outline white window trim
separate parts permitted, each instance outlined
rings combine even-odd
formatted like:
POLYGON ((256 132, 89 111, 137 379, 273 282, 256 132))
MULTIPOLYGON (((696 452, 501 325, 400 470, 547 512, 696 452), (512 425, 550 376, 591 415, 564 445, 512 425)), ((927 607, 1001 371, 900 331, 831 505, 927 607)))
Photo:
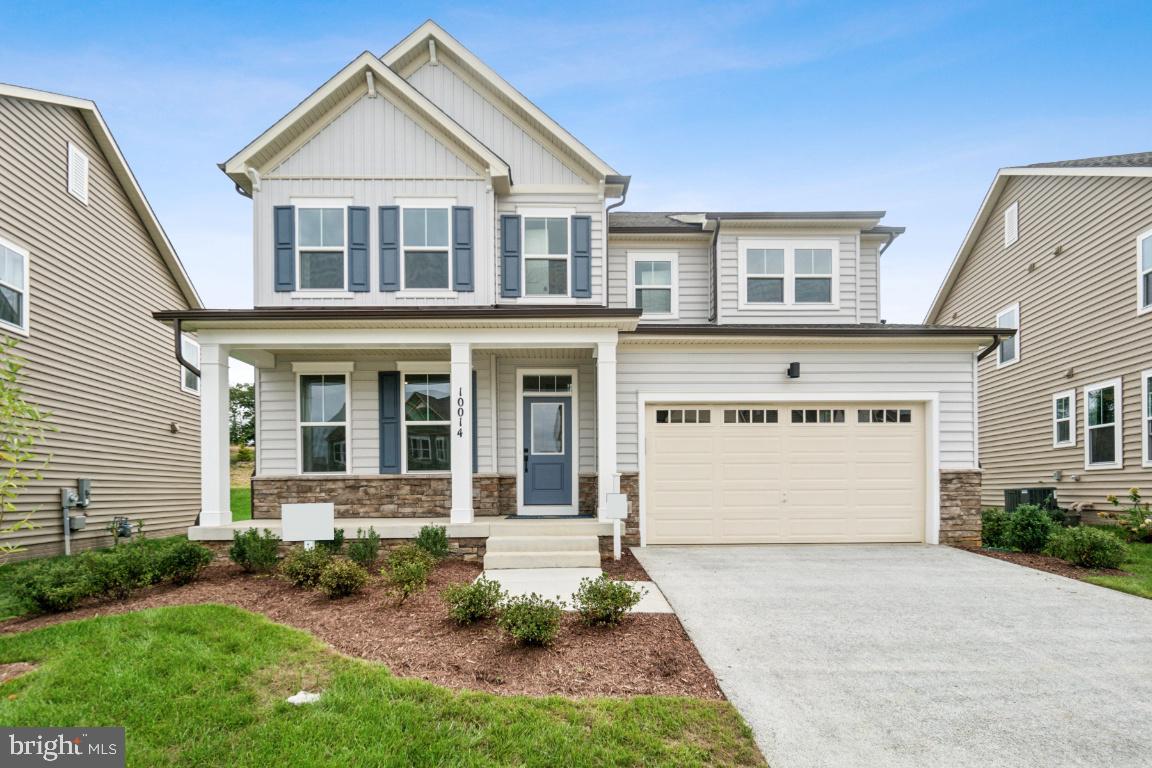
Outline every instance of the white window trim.
POLYGON ((669 261, 671 268, 670 281, 671 296, 669 313, 643 313, 641 317, 645 320, 671 320, 679 318, 679 293, 678 252, 644 252, 628 251, 627 256, 627 289, 628 307, 637 308, 635 293, 638 288, 660 288, 664 286, 637 286, 635 280, 635 264, 640 261, 669 261))
POLYGON ((1141 372, 1141 392, 1142 396, 1139 409, 1141 424, 1142 450, 1142 467, 1152 467, 1152 453, 1149 449, 1150 423, 1152 416, 1149 412, 1149 401, 1150 389, 1149 382, 1152 377, 1152 369, 1147 369, 1141 372))
MULTIPOLYGON (((187 377, 191 372, 187 370, 184 366, 178 364, 178 368, 180 377, 180 387, 182 391, 196 396, 200 396, 200 387, 201 383, 199 377, 197 377, 197 387, 194 389, 187 386, 186 381, 187 377)), ((200 363, 200 345, 197 341, 186 334, 182 334, 182 345, 190 345, 195 348, 196 356, 196 366, 199 367, 200 363)), ((187 348, 182 346, 182 352, 185 358, 188 358, 187 348)))
POLYGON ((452 208, 457 205, 456 198, 395 198, 393 204, 399 207, 399 256, 400 290, 395 293, 404 298, 435 298, 456 296, 458 292, 453 288, 455 281, 453 258, 454 228, 452 208), (448 214, 448 243, 444 248, 423 246, 413 246, 412 250, 423 251, 446 250, 448 258, 448 287, 443 289, 419 288, 410 289, 406 287, 405 259, 404 254, 408 248, 404 245, 404 212, 405 208, 444 208, 448 214))
POLYGON ((576 209, 571 207, 518 207, 515 214, 520 217, 521 275, 520 296, 522 300, 534 303, 572 303, 576 301, 572 296, 572 265, 571 261, 572 239, 572 219, 576 214, 576 209), (527 276, 526 262, 530 259, 547 260, 559 260, 560 256, 529 256, 526 252, 526 223, 529 218, 567 218, 566 253, 564 257, 566 265, 566 278, 567 292, 563 295, 529 295, 526 290, 527 276))
MULTIPOLYGON (((738 308, 742 310, 762 310, 785 309, 796 311, 808 309, 823 310, 840 308, 840 282, 841 260, 840 244, 838 240, 791 238, 738 238, 738 267, 739 293, 738 308), (747 253, 748 249, 781 249, 785 250, 784 295, 783 303, 749 302, 747 298, 747 253), (831 303, 795 302, 795 279, 806 275, 796 275, 794 250, 798 249, 828 249, 832 250, 831 303)), ((822 275, 814 275, 810 277, 825 277, 822 275)))
POLYGON ((13 333, 25 337, 30 336, 30 250, 0 236, 0 245, 20 255, 23 259, 23 286, 9 286, 22 292, 21 313, 21 323, 17 325, 0 320, 0 330, 13 333))
POLYGON ((1136 288, 1137 314, 1141 315, 1152 312, 1152 296, 1148 297, 1150 302, 1145 306, 1143 292, 1143 279, 1145 272, 1143 269, 1142 250, 1143 241, 1152 237, 1152 228, 1136 236, 1136 263, 1137 283, 1136 288))
MULTIPOLYGON (((405 390, 407 376, 411 375, 450 374, 450 363, 428 362, 398 362, 396 366, 400 376, 400 399, 401 453, 401 475, 411 474, 418 475, 447 476, 451 475, 451 462, 449 453, 449 469, 443 470, 425 470, 409 472, 407 460, 408 445, 405 390)), ((418 423, 431 426, 448 426, 451 438, 451 419, 445 421, 425 422, 418 423)))
POLYGON ((1004 247, 1008 248, 1015 244, 1019 239, 1019 201, 1015 201, 1004 210, 1004 230, 1003 235, 1004 247), (1009 226, 1009 221, 1012 221, 1011 232, 1009 226))
POLYGON ((1085 470, 1118 469, 1123 468, 1123 414, 1122 381, 1121 377, 1089 385, 1083 387, 1083 402, 1084 460, 1085 470), (1090 463, 1091 430, 1088 423, 1089 417, 1089 394, 1109 387, 1115 387, 1115 419, 1113 424, 1114 428, 1115 451, 1116 461, 1107 463, 1090 463))
POLYGON ((1015 315, 1016 323, 1015 327, 1016 333, 1014 337, 1015 343, 1015 356, 1011 359, 1007 361, 1002 361, 1000 354, 1002 347, 998 347, 996 351, 996 368, 1002 368, 1012 365, 1020 361, 1022 352, 1021 337, 1022 339, 1020 304, 1017 302, 1002 309, 997 313, 994 320, 993 327, 998 328, 1011 328, 1011 326, 1002 326, 1000 318, 1012 311, 1015 315))
POLYGON ((352 474, 353 466, 352 418, 351 363, 293 363, 295 378, 294 399, 295 397, 297 471, 297 475, 313 477, 332 477, 352 474), (305 375, 343 376, 345 383, 345 420, 341 422, 303 422, 301 416, 301 378, 305 375), (331 426, 342 424, 345 428, 345 460, 346 468, 344 472, 303 472, 303 446, 302 431, 304 426, 331 426))
MULTIPOLYGON (((521 459, 524 449, 524 437, 523 404, 525 396, 545 396, 570 397, 572 428, 569 435, 572 447, 572 477, 573 501, 569 508, 557 511, 562 514, 569 512, 576 513, 579 509, 579 477, 581 460, 580 439, 580 413, 579 368, 517 368, 515 373, 516 393, 515 439, 517 512, 523 515, 526 508, 524 502, 523 464, 521 459), (571 375, 572 387, 571 392, 561 393, 525 393, 523 385, 525 376, 534 375, 571 375)), ((546 514, 549 508, 545 507, 529 506, 530 514, 546 514)))
POLYGON ((348 209, 352 203, 351 198, 292 198, 289 203, 294 207, 294 230, 296 287, 293 294, 304 296, 352 296, 349 286, 350 279, 348 254, 349 250, 348 209), (344 244, 341 250, 344 254, 343 265, 343 287, 338 289, 309 289, 300 287, 302 282, 301 255, 302 250, 326 252, 336 252, 334 247, 303 247, 300 242, 299 222, 301 209, 313 209, 315 208, 339 208, 343 210, 342 216, 344 235, 344 244))
POLYGON ((1052 448, 1060 448, 1075 447, 1077 441, 1076 418, 1076 390, 1067 390, 1053 394, 1051 403, 1052 448), (1056 404, 1058 400, 1067 398, 1069 402, 1069 413, 1066 419, 1069 423, 1069 440, 1064 442, 1058 441, 1057 432, 1056 404))
POLYGON ((68 142, 67 157, 67 174, 66 185, 68 193, 76 199, 87 205, 89 201, 89 192, 91 181, 91 160, 88 154, 72 142, 68 142), (82 159, 84 166, 84 175, 83 194, 78 194, 73 190, 74 158, 82 159))

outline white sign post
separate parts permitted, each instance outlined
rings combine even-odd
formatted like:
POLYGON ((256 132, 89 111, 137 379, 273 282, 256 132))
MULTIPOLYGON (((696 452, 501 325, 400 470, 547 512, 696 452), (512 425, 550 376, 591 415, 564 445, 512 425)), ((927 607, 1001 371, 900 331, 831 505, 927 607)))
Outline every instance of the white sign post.
POLYGON ((628 502, 627 495, 622 493, 608 493, 606 496, 605 517, 613 522, 613 552, 615 560, 619 560, 621 556, 621 538, 623 521, 627 519, 628 511, 628 502))
POLYGON ((286 541, 303 541, 306 550, 314 549, 315 541, 326 541, 334 539, 334 503, 305 503, 303 504, 281 504, 282 531, 281 540, 286 541))

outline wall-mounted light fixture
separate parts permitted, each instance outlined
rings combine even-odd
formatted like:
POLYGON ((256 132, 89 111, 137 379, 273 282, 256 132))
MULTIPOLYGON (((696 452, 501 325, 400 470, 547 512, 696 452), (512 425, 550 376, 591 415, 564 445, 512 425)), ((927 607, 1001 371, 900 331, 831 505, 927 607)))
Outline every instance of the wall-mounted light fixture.
POLYGON ((788 367, 787 372, 787 376, 792 379, 796 379, 800 377, 800 362, 791 362, 788 367))

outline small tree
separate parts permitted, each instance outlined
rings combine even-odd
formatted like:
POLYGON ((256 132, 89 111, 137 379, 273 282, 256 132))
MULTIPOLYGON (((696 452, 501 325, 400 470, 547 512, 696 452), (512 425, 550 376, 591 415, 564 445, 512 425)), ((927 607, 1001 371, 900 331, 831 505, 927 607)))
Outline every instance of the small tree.
MULTIPOLYGON (((13 535, 19 531, 34 528, 29 515, 12 523, 6 518, 16 512, 16 502, 23 488, 31 481, 41 477, 41 469, 47 465, 47 457, 39 463, 36 450, 49 428, 47 424, 48 414, 26 400, 21 385, 22 372, 25 360, 16 354, 17 340, 9 338, 0 343, 0 538, 13 535)), ((18 544, 0 541, 0 562, 22 549, 18 544)))
POLYGON ((230 444, 244 446, 255 439, 255 400, 254 385, 249 383, 231 385, 229 392, 230 405, 230 444))

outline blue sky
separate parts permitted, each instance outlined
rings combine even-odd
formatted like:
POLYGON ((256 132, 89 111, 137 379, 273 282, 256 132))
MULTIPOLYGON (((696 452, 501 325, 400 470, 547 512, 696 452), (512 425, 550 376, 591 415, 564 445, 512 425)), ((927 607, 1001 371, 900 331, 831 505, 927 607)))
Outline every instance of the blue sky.
POLYGON ((1147 87, 1152 70, 1152 4, 1145 2, 1070 3, 954 2, 791 2, 703 5, 674 3, 455 4, 391 2, 223 3, 18 3, 0 0, 5 43, 0 49, 0 80, 96 100, 208 306, 251 306, 250 204, 216 167, 364 49, 380 54, 431 16, 617 169, 634 177, 626 210, 738 210, 885 209, 888 223, 909 228, 884 257, 883 314, 890 322, 919 322, 998 166, 1152 149, 1152 105, 1147 87))

